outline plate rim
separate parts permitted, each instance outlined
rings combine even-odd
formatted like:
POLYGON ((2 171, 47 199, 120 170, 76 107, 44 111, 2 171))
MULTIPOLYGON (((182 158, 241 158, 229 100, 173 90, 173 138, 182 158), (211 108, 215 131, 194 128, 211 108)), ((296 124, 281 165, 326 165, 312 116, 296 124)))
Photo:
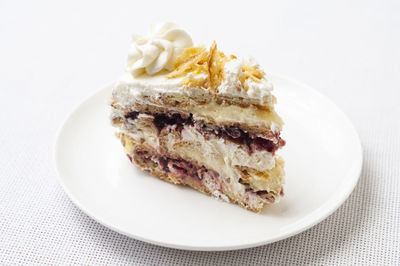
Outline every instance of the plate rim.
POLYGON ((302 87, 324 99, 339 112, 348 123, 350 129, 355 136, 358 156, 354 172, 354 176, 346 189, 340 191, 341 193, 336 194, 319 207, 308 214, 302 223, 307 225, 292 230, 275 237, 260 241, 249 243, 219 246, 210 245, 206 246, 196 245, 183 245, 150 239, 142 236, 121 230, 112 224, 102 220, 81 204, 74 196, 72 192, 68 189, 61 176, 59 162, 57 154, 60 144, 60 137, 72 115, 76 112, 90 100, 98 94, 113 86, 114 83, 110 83, 99 90, 93 92, 87 96, 80 102, 74 105, 70 112, 64 117, 63 121, 60 125, 53 140, 53 159, 56 172, 56 179, 73 204, 85 214, 100 224, 118 233, 137 240, 164 247, 183 250, 200 251, 224 251, 246 249, 270 244, 293 236, 303 232, 315 226, 333 214, 349 197, 355 188, 361 176, 363 161, 363 149, 360 137, 354 125, 351 120, 341 108, 334 103, 331 99, 309 85, 281 74, 269 72, 269 75, 292 83, 302 87), (314 213, 320 213, 315 220, 315 218, 310 221, 310 217, 315 217, 314 213))

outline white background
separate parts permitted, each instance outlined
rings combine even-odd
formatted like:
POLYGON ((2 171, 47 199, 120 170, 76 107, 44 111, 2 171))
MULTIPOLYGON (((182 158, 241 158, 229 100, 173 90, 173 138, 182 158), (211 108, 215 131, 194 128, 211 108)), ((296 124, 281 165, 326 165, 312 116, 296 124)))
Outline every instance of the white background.
POLYGON ((0 260, 0 264, 186 264, 323 264, 400 264, 400 10, 400 3, 396 1, 199 1, 168 1, 156 2, 146 1, 114 1, 110 2, 90 1, 0 1, 0 260), (282 74, 303 81, 325 94, 347 113, 359 132, 364 149, 365 159, 361 178, 354 192, 342 207, 325 221, 300 235, 266 246, 240 251, 212 253, 179 251, 143 243, 112 232, 90 219, 72 204, 56 181, 53 159, 53 144, 57 129, 73 107, 84 98, 117 78, 122 73, 131 33, 146 33, 149 23, 173 21, 188 29, 196 43, 209 45, 215 39, 223 51, 240 55, 253 55, 268 71, 282 74))

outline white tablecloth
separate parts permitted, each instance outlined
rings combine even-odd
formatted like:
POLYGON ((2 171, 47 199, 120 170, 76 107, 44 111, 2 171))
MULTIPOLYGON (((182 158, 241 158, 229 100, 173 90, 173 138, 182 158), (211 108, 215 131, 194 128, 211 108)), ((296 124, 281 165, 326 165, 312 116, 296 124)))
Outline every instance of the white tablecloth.
POLYGON ((268 3, 241 1, 237 3, 210 1, 183 2, 165 1, 156 4, 149 1, 134 2, 34 1, 1 1, 0 7, 0 261, 2 265, 19 264, 141 264, 207 264, 362 264, 379 265, 400 264, 400 12, 399 1, 275 1, 268 3), (347 113, 359 132, 364 149, 364 164, 361 178, 354 192, 340 209, 322 223, 299 235, 270 245, 240 251, 222 252, 192 252, 170 249, 147 244, 115 233, 92 220, 73 205, 57 182, 53 159, 53 145, 57 128, 73 107, 85 97, 117 78, 123 68, 131 33, 143 33, 151 22, 173 20, 189 29, 195 42, 209 44, 215 39, 223 51, 244 55, 254 55, 266 70, 286 75, 310 84, 333 100, 347 113))

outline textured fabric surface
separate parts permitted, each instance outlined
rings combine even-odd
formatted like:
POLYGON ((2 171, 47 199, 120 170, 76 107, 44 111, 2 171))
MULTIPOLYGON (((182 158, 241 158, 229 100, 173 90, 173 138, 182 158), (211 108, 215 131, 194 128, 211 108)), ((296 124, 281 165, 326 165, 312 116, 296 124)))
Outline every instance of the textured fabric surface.
POLYGON ((208 11, 208 21, 193 21, 191 12, 165 14, 165 10, 174 11, 180 6, 173 1, 166 1, 155 11, 153 3, 94 3, 69 1, 65 3, 34 1, 19 3, 11 1, 0 3, 0 143, 0 264, 59 265, 67 264, 148 265, 162 264, 177 265, 195 265, 326 264, 400 265, 400 111, 400 30, 399 3, 394 1, 330 2, 311 1, 270 3, 254 10, 255 3, 228 6, 230 11, 221 16, 221 10, 227 8, 226 4, 215 3, 217 12, 209 9, 210 3, 197 7, 198 13, 208 11), (117 77, 124 62, 131 32, 143 32, 146 24, 171 19, 189 28, 195 40, 200 43, 210 43, 214 38, 221 42, 225 50, 254 54, 267 69, 293 77, 308 83, 329 97, 347 113, 358 131, 364 148, 364 163, 359 183, 349 198, 333 215, 314 227, 296 236, 265 246, 238 251, 218 252, 195 252, 170 249, 147 244, 115 233, 92 220, 73 205, 57 182, 53 159, 53 145, 57 129, 64 118, 82 99, 117 77), (259 26, 269 33, 260 37, 259 26))

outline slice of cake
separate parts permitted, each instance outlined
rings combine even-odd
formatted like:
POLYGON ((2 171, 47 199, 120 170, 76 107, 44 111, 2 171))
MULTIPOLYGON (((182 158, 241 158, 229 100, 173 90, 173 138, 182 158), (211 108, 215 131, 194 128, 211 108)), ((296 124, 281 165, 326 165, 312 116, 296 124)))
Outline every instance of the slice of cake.
POLYGON ((153 26, 148 36, 134 36, 128 58, 126 71, 114 86, 112 94, 112 124, 119 129, 117 135, 121 142, 129 159, 141 168, 149 171, 152 175, 172 183, 187 185, 199 191, 239 205, 254 212, 259 212, 265 204, 276 202, 283 193, 284 162, 275 152, 286 143, 279 137, 283 122, 274 110, 275 98, 271 93, 273 87, 260 67, 252 60, 241 60, 218 51, 215 42, 208 48, 201 46, 194 46, 190 37, 185 31, 170 22, 153 26))

